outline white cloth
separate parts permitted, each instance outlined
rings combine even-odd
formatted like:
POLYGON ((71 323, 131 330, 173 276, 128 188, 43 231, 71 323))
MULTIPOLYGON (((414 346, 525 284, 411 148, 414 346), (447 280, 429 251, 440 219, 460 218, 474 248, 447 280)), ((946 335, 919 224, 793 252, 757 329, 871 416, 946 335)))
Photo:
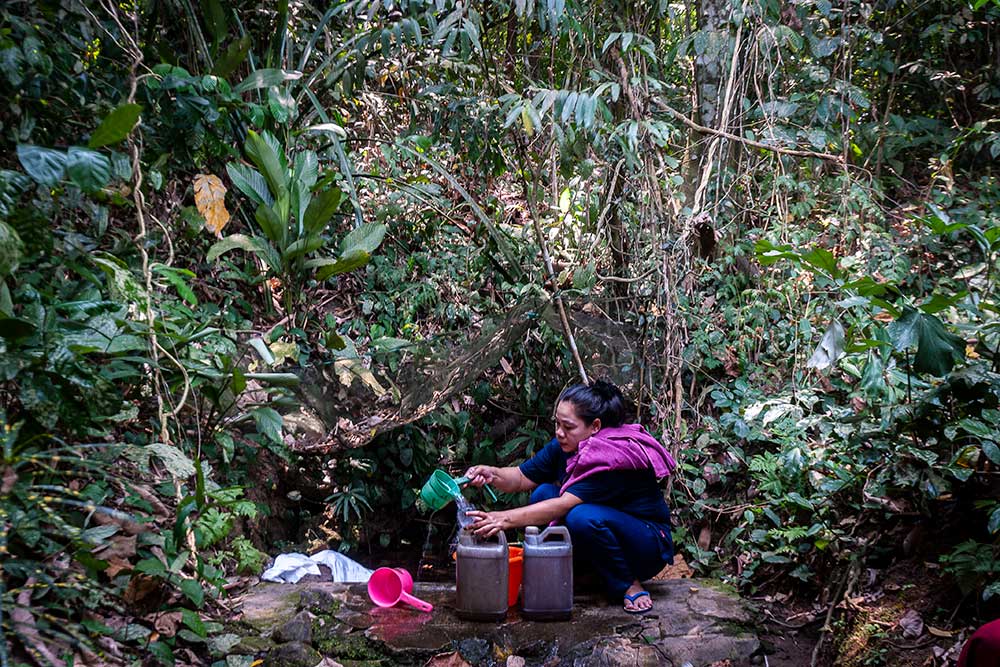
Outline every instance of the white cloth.
POLYGON ((306 575, 321 575, 319 564, 325 565, 330 568, 334 582, 367 582, 373 572, 339 552, 331 550, 324 550, 310 556, 298 553, 281 554, 276 557, 272 566, 261 575, 261 580, 279 583, 296 583, 306 575))

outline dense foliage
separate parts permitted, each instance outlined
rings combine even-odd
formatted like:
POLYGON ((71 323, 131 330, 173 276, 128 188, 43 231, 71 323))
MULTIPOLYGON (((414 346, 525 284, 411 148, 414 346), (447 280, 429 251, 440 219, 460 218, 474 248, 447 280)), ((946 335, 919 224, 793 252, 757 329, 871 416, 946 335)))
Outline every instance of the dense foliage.
POLYGON ((283 545, 417 549, 425 535, 409 531, 421 483, 435 467, 522 460, 547 440, 552 399, 580 367, 625 383, 647 424, 677 451, 683 468, 670 485, 679 549, 695 572, 726 577, 747 591, 849 589, 859 570, 914 556, 937 563, 977 606, 1000 600, 1000 305, 996 280, 1000 265, 1000 3, 730 0, 666 3, 352 1, 335 3, 64 2, 9 2, 0 11, 2 163, 0 167, 0 539, 3 642, 0 663, 128 662, 143 654, 163 664, 235 664, 220 602, 283 545), (472 360, 445 385, 428 387, 430 362, 496 352, 500 361, 483 371, 472 360), (434 394, 430 408, 381 428, 382 417, 417 391, 434 394), (477 337, 497 326, 525 325, 513 344, 494 351, 477 337), (319 423, 302 378, 324 390, 319 423), (352 449, 335 435, 371 427, 352 449))

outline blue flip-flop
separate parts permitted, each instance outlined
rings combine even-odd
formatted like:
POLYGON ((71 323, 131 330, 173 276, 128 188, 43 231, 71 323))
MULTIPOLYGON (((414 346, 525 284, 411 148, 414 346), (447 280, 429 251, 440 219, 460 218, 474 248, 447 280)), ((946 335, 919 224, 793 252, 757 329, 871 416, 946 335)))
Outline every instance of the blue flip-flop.
MULTIPOLYGON (((640 591, 631 595, 626 594, 624 597, 628 602, 634 602, 639 598, 643 596, 650 597, 649 593, 646 591, 640 591)), ((626 613, 636 615, 646 614, 652 610, 652 606, 646 609, 629 609, 623 606, 623 609, 626 613)))

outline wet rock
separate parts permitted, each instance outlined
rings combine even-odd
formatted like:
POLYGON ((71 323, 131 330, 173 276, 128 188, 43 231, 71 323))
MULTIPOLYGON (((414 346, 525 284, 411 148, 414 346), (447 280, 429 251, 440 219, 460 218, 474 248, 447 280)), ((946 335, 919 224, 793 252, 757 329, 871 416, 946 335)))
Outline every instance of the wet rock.
POLYGON ((348 661, 357 661, 378 662, 385 659, 386 655, 379 643, 370 639, 362 634, 357 632, 349 634, 329 637, 317 642, 317 648, 326 656, 334 658, 346 665, 348 661))
POLYGON ((460 640, 457 646, 458 652, 464 660, 474 665, 484 662, 491 652, 491 643, 483 639, 475 638, 460 640))
POLYGON ((307 611, 302 611, 297 614, 289 621, 280 626, 273 634, 273 638, 277 643, 298 642, 305 644, 311 644, 313 640, 312 634, 313 616, 307 611))
POLYGON ((300 642, 290 642, 274 647, 268 654, 266 664, 270 667, 314 667, 324 658, 316 650, 309 646, 300 642))
POLYGON ((270 639, 255 635, 251 635, 240 638, 239 642, 229 650, 231 654, 246 655, 255 655, 265 653, 274 647, 274 642, 270 639))
POLYGON ((340 609, 341 601, 332 591, 321 589, 315 589, 310 587, 302 591, 300 595, 298 607, 301 610, 306 610, 318 615, 329 615, 340 609))
POLYGON ((580 667, 657 667, 659 660, 657 650, 650 646, 635 646, 627 639, 619 637, 599 641, 592 651, 591 655, 584 660, 579 662, 580 667))

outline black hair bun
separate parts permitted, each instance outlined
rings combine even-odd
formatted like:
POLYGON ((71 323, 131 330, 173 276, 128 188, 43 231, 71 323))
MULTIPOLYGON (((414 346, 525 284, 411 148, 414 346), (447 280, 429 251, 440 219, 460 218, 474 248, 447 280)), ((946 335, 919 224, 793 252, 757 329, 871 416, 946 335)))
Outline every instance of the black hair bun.
POLYGON ((590 387, 594 394, 603 400, 608 401, 620 396, 621 394, 620 390, 612 383, 602 379, 600 379, 593 382, 590 387))

